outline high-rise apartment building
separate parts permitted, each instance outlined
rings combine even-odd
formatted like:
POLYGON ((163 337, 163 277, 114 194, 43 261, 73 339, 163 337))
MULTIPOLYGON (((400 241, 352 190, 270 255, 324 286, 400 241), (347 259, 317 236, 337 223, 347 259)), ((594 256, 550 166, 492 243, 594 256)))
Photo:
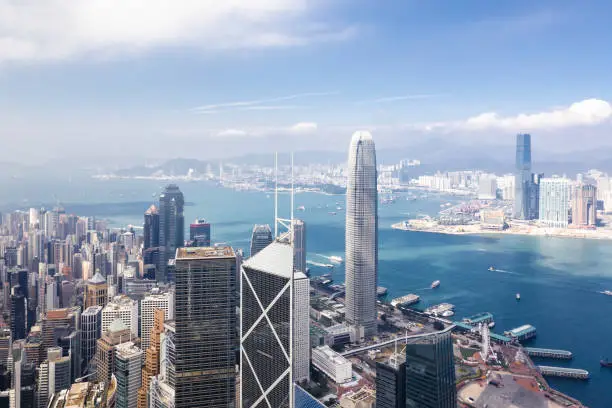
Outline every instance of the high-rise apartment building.
POLYGON ((236 342, 236 298, 235 293, 236 263, 235 253, 231 247, 190 247, 178 249, 175 264, 175 317, 176 333, 174 343, 176 352, 175 373, 175 407, 236 407, 236 375, 235 371, 236 359, 234 351, 236 342))
POLYGON ((255 225, 252 232, 250 248, 250 256, 252 257, 264 248, 270 244, 273 240, 272 231, 269 225, 265 224, 266 225, 255 225))
POLYGON ((154 325, 156 310, 160 309, 164 312, 166 321, 174 319, 174 295, 172 291, 166 292, 161 292, 159 288, 154 288, 151 293, 146 295, 141 301, 140 306, 141 314, 140 323, 141 331, 140 329, 141 347, 143 350, 147 350, 150 345, 150 339, 151 331, 154 325))
POLYGON ((409 340, 406 346, 406 408, 457 408, 457 395, 455 381, 455 372, 451 329, 449 328, 441 332, 437 332, 414 339, 409 340))
POLYGON ((524 220, 529 219, 529 191, 531 184, 531 135, 527 134, 518 134, 516 137, 516 151, 515 174, 515 191, 514 218, 524 220))
POLYGON ((575 188, 572 210, 572 225, 579 228, 593 228, 596 226, 597 218, 597 189, 594 185, 586 184, 580 184, 575 188))
POLYGON ((129 327, 134 337, 138 337, 138 302, 135 301, 124 295, 119 295, 114 297, 112 301, 105 306, 102 311, 102 324, 101 329, 103 333, 108 329, 112 322, 119 318, 121 319, 126 326, 129 327))
POLYGON ((96 350, 96 342, 101 336, 102 306, 89 306, 81 315, 80 337, 81 349, 81 357, 83 360, 83 368, 86 368, 95 356, 96 350))
POLYGON ((301 271, 294 271, 293 262, 294 254, 291 244, 277 240, 243 263, 241 274, 241 348, 241 406, 262 407, 270 405, 276 407, 288 407, 292 393, 292 382, 307 378, 309 367, 308 313, 302 313, 308 309, 309 294, 307 277, 301 271), (301 344, 301 350, 296 350, 296 344, 301 344))
POLYGON ((137 408, 138 396, 138 390, 142 383, 142 373, 141 369, 143 351, 131 342, 127 342, 115 346, 115 375, 117 383, 115 408, 137 408))
POLYGON ((100 306, 104 307, 108 301, 108 287, 107 280, 99 273, 101 272, 96 272, 94 276, 89 280, 87 281, 85 291, 85 308, 93 306, 100 306))
POLYGON ((194 223, 190 224, 190 241, 192 246, 199 247, 209 247, 211 244, 211 227, 209 223, 202 219, 195 219, 194 223))
POLYGON ((375 145, 371 134, 366 131, 358 131, 353 134, 349 149, 348 166, 345 243, 346 247, 346 259, 345 263, 346 279, 346 293, 345 297, 346 311, 346 320, 352 328, 354 341, 363 341, 377 332, 377 317, 376 302, 378 253, 377 178, 375 145))
POLYGON ((158 268, 159 275, 156 280, 164 282, 167 281, 167 277, 168 261, 175 258, 176 249, 184 246, 184 199, 183 194, 176 185, 172 184, 167 186, 159 197, 159 235, 160 255, 160 264, 158 268))
POLYGON ((540 183, 539 221, 547 226, 555 228, 566 228, 568 225, 568 221, 570 205, 570 181, 565 178, 541 178, 540 183))

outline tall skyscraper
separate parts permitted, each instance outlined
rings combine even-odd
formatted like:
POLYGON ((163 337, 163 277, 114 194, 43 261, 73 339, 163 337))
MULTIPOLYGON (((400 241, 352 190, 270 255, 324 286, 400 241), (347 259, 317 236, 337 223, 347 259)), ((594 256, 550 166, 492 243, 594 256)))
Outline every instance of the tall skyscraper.
POLYGON ((125 325, 121 319, 116 319, 109 327, 107 331, 103 333, 101 338, 97 340, 96 347, 96 365, 97 369, 96 373, 98 382, 103 382, 108 385, 111 381, 111 377, 115 370, 115 347, 120 344, 130 342, 134 339, 129 328, 125 325))
POLYGON ((26 335, 27 318, 26 309, 26 297, 21 293, 19 285, 12 287, 12 293, 10 297, 11 334, 13 340, 25 339, 26 335))
POLYGON ((236 258, 232 247, 190 247, 178 249, 175 265, 175 317, 176 333, 174 343, 176 352, 175 373, 175 408, 202 407, 236 407, 236 375, 235 371, 236 359, 235 353, 236 335, 236 298, 235 294, 236 258))
POLYGON ((95 356, 96 350, 96 342, 101 336, 101 318, 102 306, 89 306, 81 315, 80 337, 81 341, 81 356, 83 360, 83 368, 86 368, 95 356))
POLYGON ((586 184, 579 184, 575 190, 572 208, 572 225, 579 228, 592 228, 596 226, 597 216, 596 218, 597 210, 597 189, 594 185, 586 184))
POLYGON ((530 196, 529 189, 531 185, 531 134, 517 134, 516 139, 516 153, 515 176, 515 193, 514 218, 524 220, 529 219, 529 209, 530 203, 529 198, 530 196))
POLYGON ((142 373, 141 369, 143 351, 131 342, 127 342, 115 346, 115 375, 117 382, 116 399, 115 408, 137 408, 138 392, 142 382, 142 373))
POLYGON ((163 282, 167 281, 167 262, 175 257, 176 249, 184 246, 184 197, 178 186, 170 183, 159 197, 159 243, 161 247, 160 252, 160 264, 158 267, 159 276, 156 276, 157 280, 163 282))
POLYGON ((304 313, 309 302, 308 279, 302 272, 294 271, 293 262, 293 249, 289 243, 277 240, 243 263, 241 274, 241 361, 241 406, 258 407, 288 407, 292 393, 292 382, 308 378, 309 360, 308 316, 304 313), (293 294, 291 290, 291 279, 293 275, 293 294))
POLYGON ((155 309, 154 312, 153 326, 150 333, 150 339, 149 346, 145 351, 145 363, 142 372, 142 382, 141 387, 138 391, 138 408, 146 408, 150 405, 147 404, 147 396, 149 392, 151 382, 151 378, 157 376, 160 372, 161 342, 161 336, 164 331, 165 311, 161 309, 155 309))
POLYGON ((375 145, 371 134, 366 131, 358 131, 353 134, 349 149, 348 166, 345 243, 346 247, 345 261, 346 279, 346 320, 353 329, 353 340, 359 342, 377 333, 377 316, 376 303, 378 250, 377 181, 377 174, 375 145))
POLYGON ((292 228, 293 236, 294 264, 294 270, 306 273, 306 225, 303 221, 298 219, 294 219, 292 228))
POLYGON ((155 288, 140 301, 140 328, 141 347, 144 351, 148 349, 150 345, 150 341, 151 331, 154 326, 154 323, 156 310, 161 310, 164 312, 166 321, 174 319, 174 304, 173 291, 162 293, 159 288, 155 288))
POLYGON ((138 337, 138 302, 125 295, 119 295, 114 297, 112 302, 108 303, 102 310, 102 325, 101 329, 103 334, 117 317, 122 320, 127 327, 129 327, 134 337, 138 337))
POLYGON ((144 215, 144 226, 143 230, 144 238, 143 247, 145 250, 153 247, 157 247, 160 245, 159 242, 160 222, 159 211, 155 205, 151 205, 147 210, 144 215))
POLYGON ((85 308, 93 306, 100 306, 104 307, 108 301, 108 287, 107 280, 99 273, 101 272, 96 272, 94 276, 86 282, 85 297, 85 308))
POLYGON ((70 387, 71 381, 71 362, 69 356, 62 357, 62 348, 58 347, 52 347, 47 350, 47 359, 39 366, 38 393, 38 407, 46 407, 53 394, 62 390, 70 387))
POLYGON ((544 178, 540 180, 540 186, 539 221, 547 226, 555 228, 566 228, 568 224, 570 196, 570 181, 565 178, 544 178))
POLYGON ((455 372, 451 329, 449 328, 444 331, 430 334, 416 339, 410 340, 406 346, 406 408, 457 408, 457 397, 455 381, 455 372))
POLYGON ((376 362, 376 408, 406 408, 406 367, 404 362, 398 361, 391 361, 387 362, 376 362))
POLYGON ((195 219, 194 223, 190 224, 190 241, 192 246, 199 247, 209 247, 211 244, 211 228, 209 223, 202 219, 195 219))
POLYGON ((269 225, 265 224, 266 225, 255 225, 252 232, 251 242, 250 249, 250 256, 252 257, 264 248, 270 244, 273 240, 272 231, 269 225))

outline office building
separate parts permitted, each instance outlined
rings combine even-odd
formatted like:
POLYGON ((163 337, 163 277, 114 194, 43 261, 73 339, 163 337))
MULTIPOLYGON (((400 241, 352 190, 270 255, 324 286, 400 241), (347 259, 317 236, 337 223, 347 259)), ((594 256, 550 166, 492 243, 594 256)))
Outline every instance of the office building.
POLYGON ((164 311, 166 321, 174 319, 174 300, 172 291, 163 293, 158 288, 154 288, 151 292, 142 299, 140 309, 141 311, 140 328, 141 347, 144 351, 148 349, 150 345, 150 337, 151 331, 154 325, 155 310, 160 309, 164 311))
POLYGON ((96 352, 97 382, 103 382, 110 385, 111 378, 115 370, 115 347, 120 344, 128 342, 132 342, 134 338, 128 326, 120 319, 116 319, 111 324, 106 331, 102 333, 102 337, 96 341, 96 352))
POLYGON ((432 333, 416 339, 410 339, 406 345, 406 408, 457 408, 457 397, 455 381, 455 372, 451 332, 450 328, 440 332, 432 333))
POLYGON ((144 217, 144 223, 143 232, 144 236, 143 249, 147 249, 155 247, 159 247, 159 233, 160 229, 159 220, 159 211, 155 205, 151 205, 149 209, 145 212, 144 217))
POLYGON ((495 200, 497 197, 497 179, 495 175, 489 174, 480 174, 479 181, 478 200, 495 200))
POLYGON ((190 224, 190 241, 192 246, 199 247, 209 247, 211 244, 211 228, 209 223, 202 219, 195 219, 194 223, 190 224))
POLYGON ((235 371, 236 359, 235 353, 236 335, 236 298, 235 294, 236 258, 232 247, 210 247, 182 248, 177 251, 175 266, 175 319, 176 331, 174 343, 176 352, 175 374, 175 408, 203 406, 207 407, 236 407, 236 375, 235 371))
POLYGON ((304 320, 303 310, 296 310, 298 305, 308 304, 307 277, 301 272, 293 270, 293 249, 289 243, 277 240, 243 263, 241 274, 241 364, 241 400, 243 406, 264 407, 267 401, 274 407, 288 407, 292 392, 291 383, 306 378, 306 367, 310 366, 304 360, 307 354, 296 351, 296 343, 309 344, 309 338, 299 340, 307 333, 308 315, 304 320), (291 285, 293 281, 293 307, 291 301, 291 285), (265 309, 261 311, 260 302, 265 309))
POLYGON ((118 318, 122 320, 127 327, 129 327, 134 337, 138 337, 138 303, 127 296, 123 295, 119 295, 114 297, 112 301, 105 306, 102 311, 102 324, 101 329, 103 333, 107 330, 111 323, 118 318))
POLYGON ((136 408, 138 400, 138 390, 142 383, 142 373, 141 369, 143 351, 131 342, 127 342, 115 346, 115 375, 117 384, 116 395, 116 399, 115 408, 136 408))
POLYGON ((47 350, 47 358, 40 366, 38 372, 38 407, 46 407, 54 393, 70 387, 71 381, 71 364, 70 357, 62 355, 62 348, 58 347, 52 347, 47 350))
POLYGON ((273 240, 272 231, 269 225, 255 225, 252 232, 250 248, 250 256, 252 257, 264 248, 268 246, 273 240))
POLYGON ((142 384, 138 391, 138 408, 146 408, 150 405, 147 404, 147 396, 149 392, 152 377, 154 377, 160 374, 161 340, 162 333, 164 332, 164 325, 166 313, 161 309, 155 309, 154 314, 153 325, 150 332, 150 340, 148 348, 145 351, 145 363, 142 369, 142 384))
POLYGON ((594 185, 586 184, 580 184, 575 188, 572 210, 572 226, 579 228, 595 228, 597 221, 597 189, 594 185))
POLYGON ((376 362, 376 408, 406 408, 406 367, 404 362, 393 360, 386 362, 376 362))
POLYGON ((21 348, 22 342, 17 341, 13 346, 12 354, 13 366, 12 373, 13 381, 13 386, 10 392, 10 407, 20 408, 36 406, 36 366, 27 361, 23 348, 21 348))
POLYGON ((160 337, 160 362, 159 375, 152 377, 149 388, 148 399, 148 406, 151 408, 175 408, 175 388, 176 381, 175 372, 176 352, 174 343, 176 332, 174 322, 166 322, 164 325, 164 330, 160 337))
POLYGON ((294 384, 294 408, 325 408, 325 405, 312 396, 312 395, 299 386, 300 385, 294 384))
POLYGON ((85 291, 85 308, 93 306, 100 306, 104 307, 108 301, 108 287, 107 280, 98 271, 91 279, 87 281, 85 291))
POLYGON ((26 313, 26 300, 25 295, 21 294, 19 285, 12 287, 12 293, 10 297, 11 334, 13 340, 25 339, 26 335, 27 320, 26 313))
POLYGON ((338 384, 346 383, 352 379, 352 366, 351 362, 325 344, 324 346, 317 347, 312 350, 312 359, 313 365, 327 376, 334 382, 338 384))
POLYGON ((565 178, 542 178, 540 184, 539 221, 544 225, 555 228, 566 228, 568 224, 570 196, 570 181, 565 178))
POLYGON ((159 197, 159 235, 160 255, 160 264, 157 269, 158 273, 157 280, 163 282, 168 281, 168 261, 175 258, 176 249, 184 246, 184 197, 178 186, 171 184, 167 186, 159 197))
POLYGON ((515 191, 514 214, 514 218, 522 220, 529 220, 529 189, 531 185, 531 135, 527 134, 518 134, 516 137, 516 150, 515 173, 515 191))
POLYGON ((97 340, 101 337, 102 306, 89 306, 81 315, 80 338, 81 348, 81 357, 83 360, 83 368, 87 368, 92 359, 95 357, 97 340))
POLYGON ((371 134, 366 131, 358 131, 353 134, 349 149, 348 168, 345 241, 346 249, 345 271, 346 275, 346 293, 345 298, 346 310, 346 320, 353 329, 354 335, 354 341, 360 342, 373 335, 377 332, 377 316, 376 303, 378 250, 377 181, 375 145, 371 134))
POLYGON ((531 176, 531 181, 529 187, 529 207, 528 212, 530 220, 535 220, 539 219, 539 208, 540 186, 540 180, 545 176, 541 173, 533 173, 531 176))
POLYGON ((306 273, 306 225, 304 221, 298 219, 294 219, 292 228, 293 236, 293 242, 292 242, 294 254, 294 270, 306 273))

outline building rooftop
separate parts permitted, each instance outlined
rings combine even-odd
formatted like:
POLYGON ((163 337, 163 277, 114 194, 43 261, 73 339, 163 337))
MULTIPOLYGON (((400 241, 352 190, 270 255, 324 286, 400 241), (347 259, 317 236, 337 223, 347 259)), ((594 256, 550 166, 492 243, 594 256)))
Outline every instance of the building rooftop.
POLYGON ((223 258, 228 258, 235 257, 234 251, 231 247, 227 246, 221 246, 217 247, 192 247, 178 248, 176 254, 176 260, 204 259, 223 258))
POLYGON ((315 348, 315 350, 323 354, 326 358, 330 360, 335 364, 345 364, 349 363, 350 365, 350 361, 329 347, 330 346, 324 345, 326 346, 322 346, 315 348))
POLYGON ((116 319, 109 325, 108 330, 112 332, 116 332, 121 331, 129 329, 121 319, 116 319))
POLYGON ((357 131, 353 133, 352 138, 352 142, 357 143, 355 142, 369 140, 373 140, 373 138, 370 132, 368 131, 357 131))
POLYGON ((106 284, 107 282, 105 278, 103 277, 99 271, 96 271, 95 275, 89 280, 88 279, 88 284, 106 284))
POLYGON ((146 215, 151 214, 158 214, 158 210, 156 206, 153 203, 145 212, 146 215))
POLYGON ((66 397, 64 408, 80 408, 85 406, 85 402, 89 389, 90 384, 87 382, 83 382, 81 383, 76 383, 71 386, 66 397))
POLYGON ((243 263, 243 267, 253 269, 262 272, 272 274, 289 279, 293 271, 293 250, 290 244, 277 241, 274 241, 256 254, 248 259, 243 263))
POLYGON ((139 347, 135 346, 133 342, 126 342, 116 346, 115 350, 117 355, 124 358, 129 358, 143 353, 141 349, 139 347))
POLYGON ((99 313, 103 308, 103 307, 99 305, 94 305, 96 306, 91 306, 86 309, 85 310, 82 314, 81 316, 86 316, 95 315, 99 313))

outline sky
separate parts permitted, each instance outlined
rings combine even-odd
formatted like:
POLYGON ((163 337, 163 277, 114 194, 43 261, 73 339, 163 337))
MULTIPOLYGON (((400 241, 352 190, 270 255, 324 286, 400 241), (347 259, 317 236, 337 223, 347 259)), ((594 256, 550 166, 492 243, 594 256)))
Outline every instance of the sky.
POLYGON ((131 159, 185 157, 205 159, 279 150, 347 150, 352 132, 363 129, 372 131, 378 148, 402 149, 431 140, 473 146, 510 146, 517 132, 532 132, 535 149, 564 153, 612 146, 612 31, 610 27, 611 1, 522 0, 222 0, 0 0, 0 161, 52 163, 65 158, 120 158, 131 159))

